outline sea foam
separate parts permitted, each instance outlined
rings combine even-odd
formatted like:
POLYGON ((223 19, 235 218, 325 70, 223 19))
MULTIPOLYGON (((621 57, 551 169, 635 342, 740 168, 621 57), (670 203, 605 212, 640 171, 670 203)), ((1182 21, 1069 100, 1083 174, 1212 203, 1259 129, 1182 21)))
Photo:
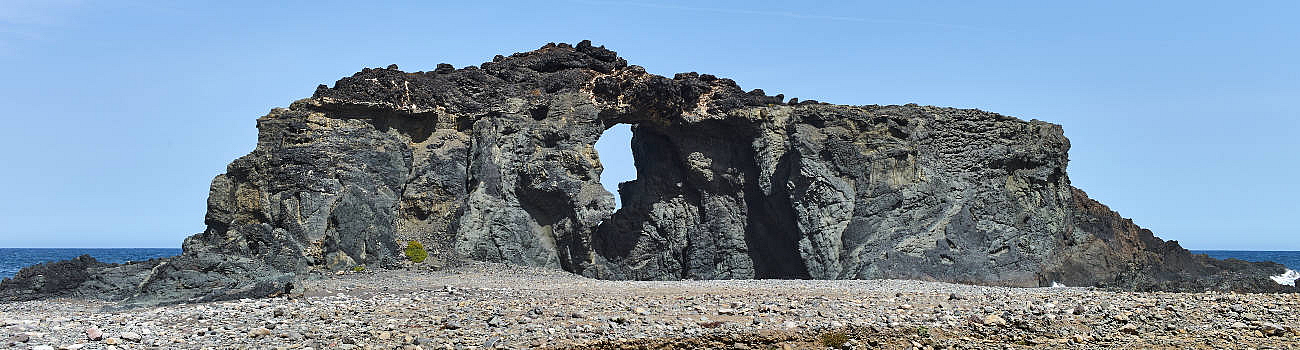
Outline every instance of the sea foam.
POLYGON ((1298 279, 1300 279, 1300 273, 1291 269, 1287 269, 1283 274, 1276 276, 1270 276, 1271 279, 1281 285, 1295 286, 1298 279))

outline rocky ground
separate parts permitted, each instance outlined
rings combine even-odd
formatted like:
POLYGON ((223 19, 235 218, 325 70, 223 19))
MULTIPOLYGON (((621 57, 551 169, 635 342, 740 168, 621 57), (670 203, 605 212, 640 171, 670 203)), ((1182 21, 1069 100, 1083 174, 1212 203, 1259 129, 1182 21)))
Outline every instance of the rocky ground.
POLYGON ((1019 289, 894 280, 828 281, 700 281, 638 282, 593 280, 558 271, 482 263, 437 271, 417 269, 324 275, 304 283, 298 294, 277 298, 115 310, 107 302, 61 299, 0 304, 0 348, 39 349, 240 349, 244 348, 327 349, 623 348, 727 348, 731 349, 838 348, 935 349, 1008 348, 1278 348, 1300 348, 1300 294, 1120 293, 1078 288, 1019 289))

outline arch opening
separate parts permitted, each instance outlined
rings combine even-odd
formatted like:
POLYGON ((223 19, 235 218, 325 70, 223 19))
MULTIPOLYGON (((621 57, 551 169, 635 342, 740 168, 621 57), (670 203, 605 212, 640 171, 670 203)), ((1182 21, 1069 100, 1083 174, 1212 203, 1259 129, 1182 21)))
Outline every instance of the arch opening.
POLYGON ((615 210, 622 209, 623 202, 618 189, 619 184, 636 179, 637 174, 631 148, 632 133, 630 124, 617 124, 606 129, 596 142, 595 148, 603 168, 600 178, 601 185, 615 197, 615 210))

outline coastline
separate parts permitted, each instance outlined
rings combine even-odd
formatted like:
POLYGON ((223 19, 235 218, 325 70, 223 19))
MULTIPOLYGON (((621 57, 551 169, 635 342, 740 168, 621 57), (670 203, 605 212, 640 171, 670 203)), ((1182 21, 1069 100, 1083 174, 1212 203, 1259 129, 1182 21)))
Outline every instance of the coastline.
POLYGON ((112 303, 64 298, 0 304, 0 337, 28 339, 14 344, 20 348, 45 345, 56 348, 88 343, 87 348, 104 348, 111 341, 121 348, 443 349, 448 348, 692 348, 824 348, 827 342, 858 348, 1095 348, 1290 347, 1300 340, 1300 294, 1164 293, 1109 292, 1086 288, 1006 288, 895 280, 812 281, 808 280, 648 281, 599 281, 554 270, 485 263, 471 263, 446 270, 407 269, 319 275, 303 282, 291 296, 110 311, 112 303), (93 326, 104 332, 104 340, 88 341, 85 330, 93 326))

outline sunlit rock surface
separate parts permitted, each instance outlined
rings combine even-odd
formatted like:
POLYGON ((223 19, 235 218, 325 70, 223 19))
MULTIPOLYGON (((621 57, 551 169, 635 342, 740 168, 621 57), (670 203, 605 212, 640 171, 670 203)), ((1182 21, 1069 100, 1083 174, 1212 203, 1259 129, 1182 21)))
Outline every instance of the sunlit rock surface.
POLYGON ((699 73, 656 76, 587 41, 575 45, 555 44, 459 70, 441 63, 434 71, 408 73, 395 67, 364 70, 258 119, 258 147, 212 180, 205 231, 186 239, 181 257, 127 265, 84 263, 78 273, 41 273, 41 267, 26 270, 0 288, 0 296, 10 301, 53 295, 80 295, 150 304, 265 296, 292 292, 294 278, 303 272, 398 266, 406 241, 419 241, 429 248, 432 265, 474 260, 556 268, 596 278, 650 280, 788 278, 837 279, 899 278, 1005 286, 1100 286, 1136 290, 1295 291, 1268 278, 1286 272, 1280 264, 1213 260, 1159 239, 1071 186, 1066 170, 1070 145, 1060 126, 977 110, 919 106, 844 106, 769 96, 761 90, 744 91, 732 80, 699 73), (606 128, 631 123, 637 179, 620 185, 621 210, 598 180, 603 168, 593 146, 606 128))

